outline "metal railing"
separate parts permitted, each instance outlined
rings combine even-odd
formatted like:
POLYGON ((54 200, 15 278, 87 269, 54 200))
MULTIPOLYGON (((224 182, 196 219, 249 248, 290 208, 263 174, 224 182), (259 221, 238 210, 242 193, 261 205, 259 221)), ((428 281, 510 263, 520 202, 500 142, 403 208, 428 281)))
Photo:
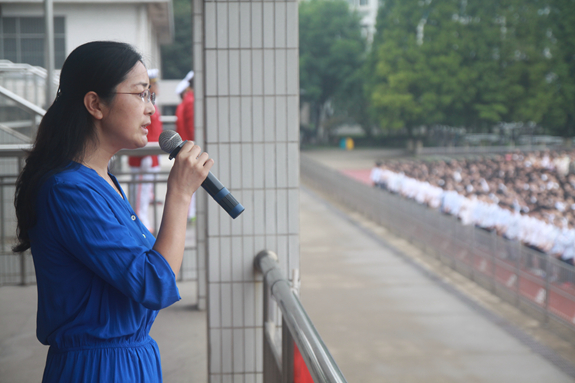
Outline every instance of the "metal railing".
POLYGON ((291 288, 289 281, 285 279, 278 263, 276 254, 268 250, 264 250, 257 254, 254 263, 255 269, 264 275, 264 297, 263 318, 264 328, 263 379, 264 383, 290 383, 294 381, 294 352, 300 353, 311 376, 316 383, 342 383, 347 382, 308 316, 297 295, 291 288), (276 325, 276 304, 281 312, 281 334, 276 325), (297 346, 297 352, 293 345, 297 346))
POLYGON ((525 310, 538 319, 555 326, 571 336, 575 335, 575 272, 573 267, 545 254, 508 239, 474 226, 465 226, 456 218, 392 193, 363 184, 317 162, 302 153, 300 160, 302 181, 350 208, 359 212, 376 222, 388 228, 391 232, 412 242, 462 274, 473 280, 503 299, 525 310))
MULTIPOLYGON (((0 285, 35 284, 35 273, 32 257, 29 251, 22 254, 15 254, 10 250, 16 240, 16 220, 14 208, 14 201, 15 183, 26 154, 25 150, 30 148, 30 145, 0 145, 0 285)), ((138 180, 138 176, 146 173, 133 173, 128 171, 122 157, 130 155, 149 155, 166 154, 160 150, 158 145, 150 145, 149 147, 133 150, 123 150, 119 152, 110 165, 112 172, 117 178, 133 207, 134 205, 134 186, 144 183, 152 183, 155 199, 154 203, 150 207, 149 220, 156 234, 161 221, 161 213, 163 209, 162 200, 165 195, 168 172, 149 173, 155 176, 153 180, 138 180)), ((202 271, 198 262, 195 234, 195 227, 189 227, 187 235, 182 268, 178 278, 185 280, 198 281, 198 276, 202 271)))

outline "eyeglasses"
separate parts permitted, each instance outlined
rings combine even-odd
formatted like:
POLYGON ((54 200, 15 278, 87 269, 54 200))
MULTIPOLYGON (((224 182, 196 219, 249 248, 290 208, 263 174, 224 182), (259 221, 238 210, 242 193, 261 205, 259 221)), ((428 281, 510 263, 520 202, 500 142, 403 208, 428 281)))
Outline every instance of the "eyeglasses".
POLYGON ((144 103, 149 102, 151 102, 153 106, 154 104, 155 106, 156 97, 155 93, 149 91, 151 90, 147 89, 146 90, 140 93, 119 92, 114 92, 117 94, 129 94, 136 95, 140 96, 142 100, 144 103))

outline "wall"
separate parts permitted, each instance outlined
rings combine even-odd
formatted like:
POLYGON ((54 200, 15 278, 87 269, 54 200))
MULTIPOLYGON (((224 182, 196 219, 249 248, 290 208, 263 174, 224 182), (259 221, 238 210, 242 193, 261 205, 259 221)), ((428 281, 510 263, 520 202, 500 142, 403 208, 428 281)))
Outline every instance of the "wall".
POLYGON ((290 279, 299 268, 299 93, 298 50, 298 7, 295 1, 212 1, 194 0, 194 59, 196 102, 196 138, 216 161, 213 172, 247 209, 234 221, 204 193, 199 198, 198 226, 206 230, 199 234, 198 253, 206 262, 205 296, 208 315, 208 369, 211 382, 258 382, 262 380, 262 277, 253 273, 253 258, 259 250, 268 249, 277 253, 283 270, 290 279))

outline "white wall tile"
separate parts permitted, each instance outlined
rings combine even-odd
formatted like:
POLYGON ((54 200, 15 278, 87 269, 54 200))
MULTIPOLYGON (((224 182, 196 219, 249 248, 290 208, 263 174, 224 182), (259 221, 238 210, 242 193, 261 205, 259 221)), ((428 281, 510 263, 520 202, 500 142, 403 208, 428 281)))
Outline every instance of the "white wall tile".
POLYGON ((216 18, 216 4, 211 2, 205 2, 205 47, 208 49, 212 48, 216 48, 217 44, 217 40, 216 25, 217 27, 216 18))
POLYGON ((299 234, 299 189, 288 189, 288 212, 289 234, 299 234))
POLYGON ((298 53, 297 49, 288 49, 286 53, 287 77, 287 93, 290 95, 299 95, 299 68, 298 53))
POLYGON ((250 283, 244 283, 243 293, 243 297, 242 301, 244 305, 244 327, 253 327, 257 321, 255 317, 256 313, 255 304, 256 300, 255 285, 251 280, 250 283))
POLYGON ((241 161, 238 161, 241 167, 242 187, 245 189, 249 189, 253 188, 253 145, 250 143, 244 143, 241 147, 241 161))
POLYGON ((299 101, 297 96, 287 96, 287 103, 287 137, 288 141, 299 141, 299 101))
POLYGON ((220 222, 220 235, 224 236, 230 236, 231 234, 231 223, 233 220, 225 210, 218 205, 219 208, 218 211, 220 222))
POLYGON ((241 48, 250 48, 251 46, 251 2, 241 2, 239 10, 240 26, 240 35, 239 39, 241 48))
MULTIPOLYGON (((210 374, 210 377, 209 382, 212 383, 223 383, 221 374, 210 374)), ((219 351, 221 349, 221 345, 219 345, 218 348, 219 351)), ((220 363, 221 366, 221 361, 220 363)), ((221 360, 221 356, 220 359, 221 360)), ((258 383, 260 383, 259 381, 258 383)), ((221 339, 221 336, 220 337, 221 339)), ((221 341, 220 342, 221 344, 221 341)))
POLYGON ((229 189, 242 189, 242 181, 243 177, 242 172, 242 168, 241 164, 242 160, 241 146, 238 142, 230 145, 230 178, 229 189))
POLYGON ((237 282, 243 282, 243 258, 242 253, 243 247, 242 240, 242 236, 231 236, 231 253, 232 259, 231 257, 232 267, 232 281, 237 282))
POLYGON ((263 48, 263 4, 259 2, 251 2, 251 48, 263 48))
POLYGON ((287 82, 286 75, 287 77, 286 68, 286 49, 275 49, 275 93, 278 95, 283 95, 287 94, 287 82))
POLYGON ((253 328, 248 328, 244 329, 244 337, 245 341, 244 346, 244 367, 245 371, 250 372, 254 372, 256 369, 255 357, 256 351, 256 336, 255 334, 257 330, 253 328))
MULTIPOLYGON (((229 110, 230 116, 230 122, 229 126, 230 134, 230 142, 239 143, 241 139, 241 118, 240 97, 230 97, 230 106, 229 110)), ((231 158, 239 161, 241 158, 231 158)), ((237 187, 236 185, 231 187, 237 187)))
MULTIPOLYGON (((291 277, 288 267, 289 263, 289 257, 288 236, 286 235, 277 235, 277 247, 278 261, 285 278, 289 280, 291 277)), ((277 318, 280 320, 278 322, 281 326, 281 311, 280 311, 277 318)))
POLYGON ((254 233, 261 235, 265 234, 265 217, 264 213, 265 207, 265 195, 263 190, 254 190, 254 233))
MULTIPOLYGON (((214 143, 214 144, 218 142, 219 138, 218 130, 218 99, 215 97, 208 97, 205 99, 206 105, 206 116, 207 134, 206 141, 211 144, 214 143)), ((213 147, 210 145, 209 149, 210 151, 210 155, 217 159, 215 156, 213 147)))
POLYGON ((193 34, 194 43, 202 43, 203 35, 203 19, 201 15, 196 14, 193 18, 194 22, 193 23, 193 34))
POLYGON ((265 236, 265 248, 274 252, 277 254, 277 236, 272 234, 270 234, 265 236))
POLYGON ((288 153, 287 154, 287 177, 288 187, 293 188, 299 188, 299 142, 290 142, 287 146, 288 153))
POLYGON ((264 138, 264 106, 263 97, 259 97, 255 96, 257 97, 253 97, 253 111, 252 115, 253 121, 252 129, 253 137, 253 142, 263 142, 264 138))
POLYGON ((276 2, 274 11, 275 15, 275 48, 286 48, 286 2, 276 2))
MULTIPOLYGON (((210 337, 210 346, 208 349, 210 353, 209 357, 210 363, 210 371, 217 372, 221 371, 221 333, 220 329, 211 329, 209 333, 210 337)), ((214 376, 212 374, 212 379, 214 376)))
MULTIPOLYGON (((259 330, 261 331, 256 331, 256 371, 263 371, 263 331, 259 330)), ((258 383, 261 382, 263 383, 263 379, 258 378, 258 383)))
MULTIPOLYGON (((263 250, 266 250, 266 247, 265 236, 261 235, 254 235, 253 240, 254 238, 254 246, 255 252, 256 254, 263 250)), ((261 277, 261 273, 256 273, 255 275, 255 279, 259 281, 260 281, 264 280, 261 277)), ((256 302, 258 302, 257 297, 258 292, 256 291, 256 302)), ((257 326, 262 324, 260 322, 256 322, 257 326)), ((257 319, 257 313, 256 315, 256 321, 257 319)), ((256 289, 257 290, 257 286, 256 289)))
POLYGON ((253 114, 252 105, 252 97, 242 97, 241 100, 241 141, 246 143, 252 141, 252 112, 253 114))
POLYGON ((193 0, 193 9, 194 15, 202 15, 204 11, 204 1, 202 0, 193 0))
MULTIPOLYGON (((220 206, 211 198, 213 197, 208 197, 207 202, 208 210, 207 214, 208 232, 209 232, 208 243, 211 243, 212 240, 218 236, 220 231, 219 228, 219 212, 220 206)), ((219 273, 218 275, 218 279, 214 279, 219 281, 219 273)), ((213 280, 211 277, 210 275, 210 280, 213 280)), ((198 192, 204 192, 203 190, 198 192)), ((218 271, 219 269, 219 263, 218 266, 218 271)))
MULTIPOLYGON (((253 200, 253 190, 248 190, 244 189, 242 195, 243 193, 241 202, 245 209, 245 211, 241 214, 242 222, 242 229, 244 238, 248 238, 249 235, 253 235, 254 231, 254 218, 253 211, 254 207, 253 200)), ((249 237, 252 244, 253 246, 253 238, 249 237)))
POLYGON ((264 187, 265 161, 264 149, 264 145, 260 143, 254 143, 253 146, 253 188, 260 189, 264 187))
POLYGON ((239 48, 240 44, 239 42, 240 32, 240 20, 239 7, 240 7, 239 3, 229 2, 228 9, 228 19, 229 19, 228 23, 229 39, 228 44, 229 48, 239 48))
POLYGON ((210 282, 219 282, 220 280, 221 265, 220 264, 220 250, 219 237, 210 237, 208 240, 208 250, 209 254, 208 263, 208 273, 210 282))
POLYGON ((276 142, 286 142, 288 137, 287 136, 287 96, 277 96, 275 99, 275 108, 276 112, 275 121, 275 138, 276 142))
MULTIPOLYGON (((230 328, 232 325, 232 283, 220 283, 221 305, 221 320, 222 328, 230 328)), ((222 334, 225 330, 222 330, 222 334)))
POLYGON ((218 88, 217 57, 217 50, 205 50, 206 60, 206 69, 205 73, 206 79, 206 91, 205 96, 213 96, 217 95, 218 88))
POLYGON ((271 142, 276 140, 275 133, 275 124, 276 120, 275 111, 275 97, 270 96, 266 96, 264 99, 264 107, 263 105, 264 113, 264 127, 263 125, 264 133, 264 141, 271 142))
POLYGON ((283 142, 278 142, 275 149, 276 151, 276 188, 284 188, 288 187, 287 176, 288 178, 288 163, 290 159, 288 155, 287 144, 283 142))
POLYGON ((229 95, 230 80, 229 73, 229 63, 228 50, 217 50, 217 82, 218 96, 224 96, 229 95))
POLYGON ((249 374, 245 374, 244 379, 244 383, 256 383, 256 375, 252 373, 247 373, 249 374))
POLYGON ((275 50, 271 49, 263 49, 263 79, 264 95, 275 95, 275 79, 276 75, 275 68, 275 50))
MULTIPOLYGON (((239 216, 234 219, 230 219, 231 230, 231 234, 233 238, 242 238, 243 233, 244 221, 244 215, 242 212, 239 216)), ((238 202, 245 208, 244 202, 243 189, 235 189, 232 193, 238 202)))
POLYGON ((230 83, 229 88, 229 95, 240 95, 240 50, 229 50, 229 79, 230 83))
POLYGON ((233 372, 232 371, 233 348, 232 329, 224 329, 221 331, 222 341, 222 370, 221 370, 224 374, 233 372))
POLYGON ((286 39, 288 48, 298 48, 299 44, 299 27, 298 6, 298 2, 286 2, 286 39))
POLYGON ((220 283, 208 283, 209 295, 209 308, 210 312, 209 319, 209 328, 217 328, 221 327, 220 304, 221 299, 220 298, 220 283))
MULTIPOLYGON (((232 265, 231 242, 231 238, 226 236, 220 236, 220 282, 232 282, 232 265)), ((224 300, 224 296, 222 294, 222 299, 225 304, 229 301, 224 300)), ((225 324, 222 325, 225 326, 225 324)))
POLYGON ((263 5, 263 48, 273 48, 275 42, 274 38, 275 34, 274 21, 275 21, 274 12, 274 3, 264 2, 263 5))
POLYGON ((277 234, 288 234, 288 215, 287 211, 288 207, 287 190, 285 189, 277 189, 277 234))
MULTIPOLYGON (((198 72, 203 72, 203 64, 204 58, 203 60, 204 51, 202 48, 202 44, 200 43, 195 43, 193 48, 194 50, 194 71, 200 73, 198 72)), ((193 85, 197 86, 197 83, 193 85)), ((204 77, 200 77, 198 78, 202 78, 204 77)), ((202 81, 197 81, 200 82, 202 81)))
POLYGON ((265 233, 268 235, 277 233, 277 211, 276 194, 276 190, 272 189, 265 189, 265 233))
POLYGON ((194 141, 204 147, 202 140, 199 139, 203 136, 204 116, 204 99, 200 98, 196 98, 194 102, 194 141))
POLYGON ((216 14, 217 28, 217 47, 220 49, 225 49, 229 47, 228 44, 228 3, 217 3, 216 8, 217 16, 216 14))
MULTIPOLYGON (((230 128, 229 123, 230 119, 229 112, 229 97, 218 97, 218 140, 220 143, 229 142, 230 140, 230 128)), ((225 182, 221 178, 220 181, 225 182)))
POLYGON ((264 90, 264 86, 263 81, 264 81, 263 58, 263 50, 252 50, 252 58, 251 62, 252 68, 252 95, 263 95, 264 90))
POLYGON ((241 95, 247 96, 252 94, 252 51, 250 50, 242 49, 240 52, 240 61, 239 65, 240 73, 240 91, 241 95))
POLYGON ((276 188, 276 162, 275 143, 265 143, 264 146, 264 185, 266 189, 276 188))
MULTIPOLYGON (((256 383, 263 383, 263 373, 259 373, 257 374, 256 375, 256 383)), ((218 382, 212 382, 215 383, 220 383, 218 382)), ((211 381, 210 383, 212 383, 211 381)))
MULTIPOLYGON (((254 248, 254 244, 253 237, 245 235, 243 238, 241 251, 243 260, 242 270, 243 274, 242 281, 249 282, 253 280, 254 271, 253 262, 256 253, 254 248)), ((250 324, 254 322, 249 321, 245 323, 250 324)), ((248 317, 245 315, 246 319, 248 317)))
POLYGON ((244 325, 244 315, 243 310, 244 312, 243 295, 243 289, 244 283, 232 283, 232 305, 233 309, 232 316, 232 326, 236 328, 243 327, 244 325))
MULTIPOLYGON (((241 328, 237 328, 233 330, 233 372, 244 372, 244 349, 243 345, 244 341, 244 330, 241 328)), ((241 379, 241 383, 244 383, 243 376, 236 376, 241 379)), ((240 383, 240 380, 235 380, 235 383, 240 383)))

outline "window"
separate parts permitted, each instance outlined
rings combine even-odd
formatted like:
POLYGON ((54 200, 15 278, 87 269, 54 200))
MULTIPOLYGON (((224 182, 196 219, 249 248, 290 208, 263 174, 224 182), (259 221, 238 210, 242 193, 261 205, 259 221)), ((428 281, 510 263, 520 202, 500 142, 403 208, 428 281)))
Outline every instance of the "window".
POLYGON ((368 4, 368 0, 360 0, 359 2, 360 6, 367 6, 368 4))
MULTIPOLYGON (((5 59, 17 63, 25 63, 37 66, 45 67, 44 56, 45 58, 44 43, 44 19, 41 17, 0 17, 0 59, 5 59)), ((55 68, 60 70, 65 59, 65 28, 64 17, 54 17, 54 34, 55 68)))

